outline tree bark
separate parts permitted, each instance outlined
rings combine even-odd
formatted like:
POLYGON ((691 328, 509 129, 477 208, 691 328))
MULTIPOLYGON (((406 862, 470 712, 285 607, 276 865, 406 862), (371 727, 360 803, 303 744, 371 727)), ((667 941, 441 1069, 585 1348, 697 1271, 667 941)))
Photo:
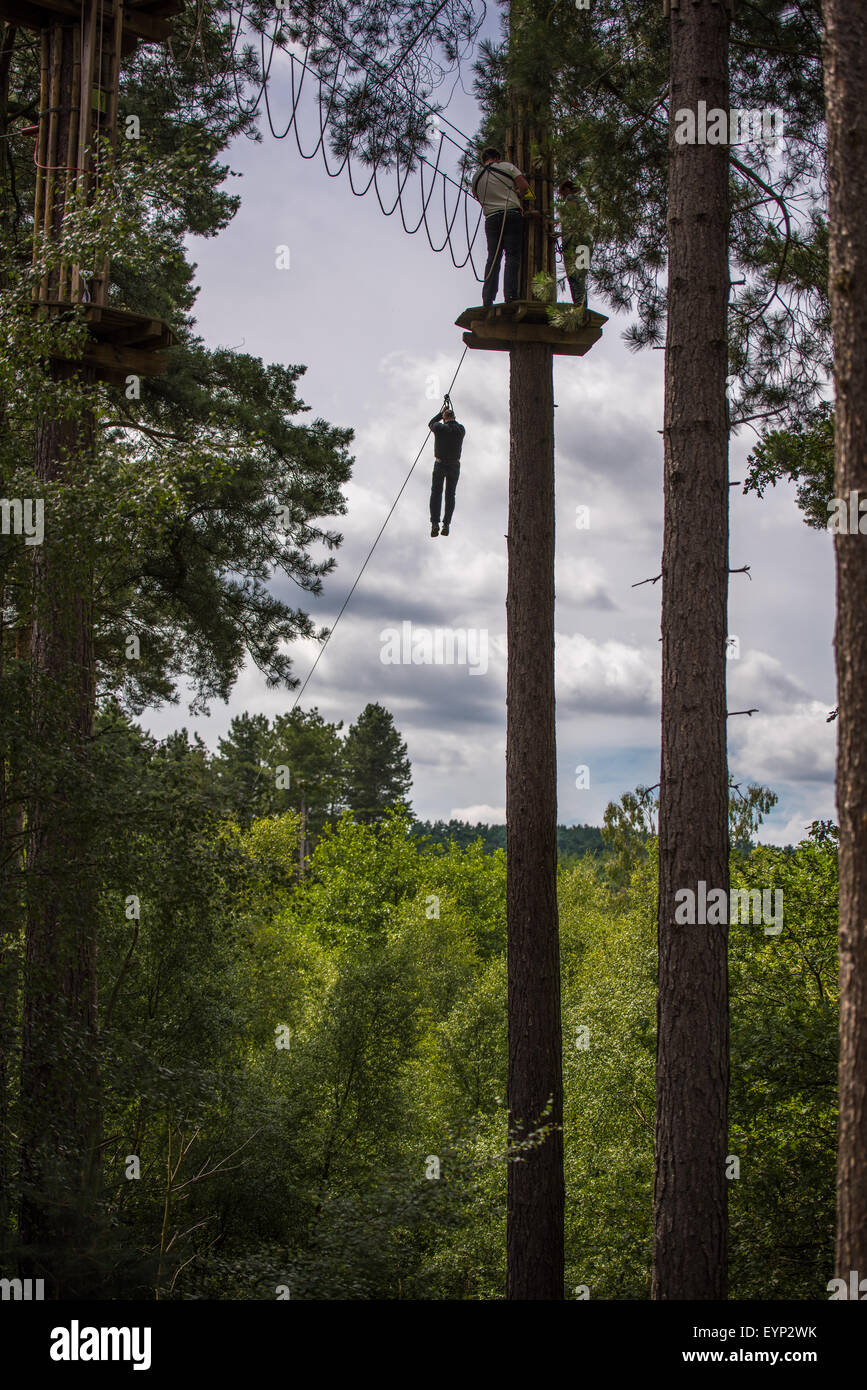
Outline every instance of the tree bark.
MULTIPOLYGON (((28 1271, 45 1278, 52 1297, 84 1296, 88 1288, 83 1251, 89 1243, 98 1183, 99 1112, 97 1042, 96 903, 92 880, 90 827, 94 810, 87 771, 93 732, 94 670, 91 577, 87 561, 75 557, 63 539, 52 537, 48 518, 44 544, 35 548, 32 653, 32 722, 33 758, 27 844, 27 925, 24 982, 21 1093, 21 1238, 28 1271)), ((70 478, 79 452, 87 446, 88 419, 77 416, 43 420, 37 432, 37 475, 44 484, 70 478)))
MULTIPOLYGON (((850 1270, 867 1277, 867 911, 867 746, 863 735, 867 718, 867 539, 860 534, 836 534, 835 545, 838 604, 835 643, 839 702, 837 796, 840 831, 839 858, 840 897, 839 920, 841 1005, 839 1079, 837 1276, 848 1280, 850 1270)), ((864 334, 867 323, 867 225, 864 214, 867 191, 867 17, 862 6, 843 0, 825 0, 823 8, 825 85, 827 104, 830 242, 829 286, 835 359, 835 496, 849 503, 852 491, 867 497, 867 357, 864 334)))
MULTIPOLYGON (((11 1190, 14 1144, 10 1123, 13 1088, 11 1061, 14 1045, 17 1041, 18 955, 20 935, 20 915, 16 881, 18 850, 14 834, 10 789, 12 761, 11 753, 12 729, 4 730, 0 743, 0 1260, 6 1268, 12 1216, 11 1190)), ((0 579, 0 697, 6 710, 13 704, 15 696, 12 684, 6 673, 6 648, 10 639, 5 608, 7 600, 5 586, 0 579)))
POLYGON ((507 1299, 562 1299, 564 1266, 564 1204, 559 946, 556 883, 556 771, 554 676, 554 458, 552 352, 546 344, 518 343, 511 348, 509 514, 507 615, 508 647, 507 702, 507 889, 509 1054, 508 1091, 511 1144, 518 1144, 543 1127, 547 1133, 508 1164, 507 1299))
POLYGON ((675 925, 675 894, 681 889, 729 889, 725 685, 728 565, 728 426, 726 401, 728 272, 728 151, 726 145, 674 143, 675 112, 705 103, 728 112, 728 16, 725 6, 710 0, 691 0, 672 10, 668 228, 669 246, 668 316, 665 373, 665 508, 662 577, 662 738, 659 827, 657 1104, 652 1297, 658 1299, 724 1299, 727 1288, 727 1183, 726 1179, 728 1063, 727 909, 723 925, 675 925))
MULTIPOLYGON (((37 424, 35 469, 46 504, 44 542, 33 551, 33 619, 31 645, 31 758, 27 840, 27 918, 22 1020, 20 1264, 24 1275, 45 1278, 47 1296, 58 1298, 90 1297, 98 1288, 98 1276, 86 1252, 92 1246, 99 1182, 100 1105, 97 1048, 96 898, 91 861, 92 828, 96 802, 89 773, 95 697, 91 550, 86 509, 81 529, 72 531, 67 510, 64 519, 52 515, 51 498, 60 483, 71 500, 93 449, 93 416, 88 407, 45 415, 37 424)), ((78 100, 74 74, 73 30, 65 28, 52 48, 55 77, 50 89, 58 92, 56 149, 66 152, 72 105, 78 100)), ((55 177, 47 236, 60 236, 69 186, 59 174, 55 177)), ((55 381, 75 377, 85 384, 93 380, 90 370, 59 362, 52 367, 55 381)), ((56 295, 56 270, 48 290, 56 295)))

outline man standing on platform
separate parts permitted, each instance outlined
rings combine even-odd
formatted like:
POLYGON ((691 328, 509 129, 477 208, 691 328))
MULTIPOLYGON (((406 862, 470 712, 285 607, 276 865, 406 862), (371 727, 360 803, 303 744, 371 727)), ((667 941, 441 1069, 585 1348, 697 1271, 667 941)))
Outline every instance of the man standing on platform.
POLYGON ((429 429, 433 432, 435 441, 435 455, 430 502, 431 537, 440 535, 440 517, 443 488, 445 482, 445 505, 441 535, 448 536, 455 503, 455 492, 460 472, 460 460, 465 428, 455 420, 450 398, 446 394, 443 408, 429 423, 429 429))
POLYGON ((472 193, 483 206, 488 254, 483 285, 482 302, 487 308, 494 304, 498 288, 502 258, 505 252, 504 299, 507 303, 518 298, 518 282, 523 240, 522 199, 532 196, 527 180, 516 166, 501 159, 500 150, 489 146, 482 153, 482 167, 473 178, 472 193))

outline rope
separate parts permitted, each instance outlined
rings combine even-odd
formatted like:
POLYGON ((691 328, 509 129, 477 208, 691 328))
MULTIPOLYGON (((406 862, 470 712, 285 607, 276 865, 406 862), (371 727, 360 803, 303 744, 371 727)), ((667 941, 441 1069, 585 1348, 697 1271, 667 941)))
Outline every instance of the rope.
MULTIPOLYGON (((396 508, 398 503, 427 444, 428 432, 379 530, 332 626, 309 672, 293 702, 292 709, 298 704, 323 655, 332 636, 355 591, 385 529, 396 508)), ((465 346, 448 390, 444 395, 449 396, 469 348, 465 346)))
MULTIPOLYGON (((346 169, 353 196, 363 197, 372 187, 383 215, 391 216, 398 210, 404 230, 412 236, 423 228, 430 248, 437 253, 448 250, 456 270, 470 264, 477 282, 484 280, 473 256, 483 218, 481 209, 470 214, 471 195, 465 184, 452 177, 442 165, 446 142, 455 150, 463 167, 469 161, 472 138, 426 101, 395 72, 413 46, 403 46, 399 60, 389 68, 367 54, 359 54, 353 41, 333 33, 318 19, 318 32, 332 43, 338 55, 332 81, 308 62, 313 39, 307 39, 302 57, 288 49, 284 40, 277 40, 283 23, 278 15, 269 34, 264 24, 252 24, 259 37, 262 79, 258 90, 245 100, 233 57, 244 25, 246 0, 228 6, 231 41, 229 65, 219 79, 230 82, 238 110, 249 118, 263 105, 273 137, 284 140, 292 130, 299 154, 307 161, 321 153, 328 177, 336 178, 346 169), (413 104, 413 113, 428 113, 455 132, 459 139, 441 129, 434 159, 411 148, 403 160, 400 153, 400 99, 399 88, 413 104), (393 133, 392 150, 369 151, 366 162, 370 165, 359 186, 353 160, 366 134, 358 131, 370 93, 385 86, 390 97, 381 127, 393 133), (333 131, 340 115, 349 70, 360 73, 364 81, 354 96, 357 112, 349 130, 339 132, 343 152, 336 169, 331 167, 327 145, 328 130, 333 131), (276 48, 289 60, 290 113, 284 130, 275 126, 269 89, 276 48), (312 148, 306 149, 300 132, 299 109, 308 73, 314 81, 318 108, 318 135, 312 148), (420 208, 410 213, 404 203, 411 187, 420 191, 420 208), (387 195, 382 186, 382 165, 387 157, 390 187, 387 195), (442 210, 435 195, 438 184, 442 189, 442 210)), ((413 41, 413 45, 436 20, 445 5, 441 4, 413 41)))

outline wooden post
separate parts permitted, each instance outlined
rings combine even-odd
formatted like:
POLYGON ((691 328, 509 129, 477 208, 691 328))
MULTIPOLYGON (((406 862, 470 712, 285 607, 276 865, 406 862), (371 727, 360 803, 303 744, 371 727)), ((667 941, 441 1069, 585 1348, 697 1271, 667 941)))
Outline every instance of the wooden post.
POLYGON ((543 1128, 545 1133, 508 1165, 507 1299, 559 1299, 563 1298, 564 1206, 560 992, 557 892, 555 705, 554 696, 554 455, 552 349, 547 343, 514 343, 510 356, 510 449, 507 620, 507 751, 506 758, 508 989, 508 1091, 511 1144, 518 1144, 543 1128))
POLYGON ((523 88, 510 74, 511 125, 505 144, 507 157, 521 168, 533 189, 538 216, 527 218, 517 306, 466 310, 457 320, 469 348, 510 352, 510 442, 507 625, 507 883, 509 1136, 513 1154, 508 1173, 507 1252, 507 1299, 558 1300, 563 1298, 564 1254, 563 1096, 557 881, 556 735, 554 690, 555 538, 553 355, 583 355, 600 338, 605 316, 589 312, 581 328, 565 330, 549 325, 544 303, 528 304, 535 274, 555 275, 549 84, 544 74, 550 57, 542 27, 547 16, 537 0, 513 0, 510 9, 510 58, 515 59, 524 33, 535 33, 534 89, 523 88))
POLYGON ((533 300, 533 276, 540 271, 554 276, 556 272, 553 227, 553 160, 546 125, 530 107, 528 102, 513 94, 512 105, 513 113, 511 129, 506 144, 506 157, 525 174, 534 196, 524 219, 524 244, 519 278, 518 299, 533 300))
MULTIPOLYGON (((557 807, 554 678, 554 459, 553 352, 550 343, 521 340, 519 323, 510 350, 510 450, 508 535, 506 800, 507 804, 508 1078, 510 1144, 519 1147, 509 1165, 507 1231, 507 1299, 558 1300, 563 1298, 564 1244, 563 1108, 556 838, 557 807)), ((535 196, 525 220, 519 298, 532 299, 533 275, 554 270, 549 218, 552 181, 548 95, 544 83, 528 91, 513 77, 510 83, 511 127, 506 145, 510 157, 525 175, 535 196)), ((514 58, 522 40, 524 12, 537 8, 534 0, 510 7, 510 54, 514 58)))

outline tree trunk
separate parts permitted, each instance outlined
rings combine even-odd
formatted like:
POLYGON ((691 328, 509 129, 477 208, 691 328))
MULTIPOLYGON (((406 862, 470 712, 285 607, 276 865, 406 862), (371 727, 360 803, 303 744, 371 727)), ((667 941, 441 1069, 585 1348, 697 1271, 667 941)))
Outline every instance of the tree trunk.
MULTIPOLYGON (((837 1275, 848 1280, 850 1270, 867 1277, 867 908, 867 746, 863 735, 867 716, 867 540, 860 534, 835 535, 838 606, 835 643, 839 701, 837 795, 840 830, 839 861, 840 895, 839 918, 841 1002, 839 1084, 837 1275)), ((829 285, 835 358, 836 409, 835 428, 835 496, 849 502, 851 493, 867 497, 867 358, 864 335, 867 322, 867 224, 863 213, 867 196, 867 13, 851 0, 825 0, 825 82, 827 103, 830 241, 829 285)))
MULTIPOLYGON (((21 1206, 19 1223, 22 1273, 46 1279, 46 1293, 55 1298, 86 1297, 98 1288, 98 1275, 89 1262, 99 1182, 99 1089, 97 1053, 96 898, 91 860, 92 827, 97 805, 89 774, 95 688, 90 543, 85 518, 80 528, 52 513, 51 494, 62 481, 72 499, 93 447, 93 415, 86 407, 44 416, 37 425, 35 470, 46 504, 44 542, 33 550, 32 707, 30 790, 27 835, 27 927, 24 977, 21 1088, 21 1206)), ((66 28, 52 51, 57 68, 50 90, 57 91, 57 149, 65 151, 75 101, 73 28, 66 28)), ((55 240, 61 233, 68 185, 56 175, 46 235, 55 240)), ((54 378, 78 377, 85 385, 92 377, 88 370, 56 363, 54 378)), ((55 271, 48 292, 57 294, 55 271)))
POLYGON ((548 1132, 508 1165, 507 1299, 562 1299, 565 1250, 563 1246, 564 1203, 559 948, 556 885, 556 773, 554 678, 554 463, 552 353, 547 345, 520 342, 511 348, 509 521, 507 726, 507 877, 510 1142, 517 1144, 545 1126, 548 1132))
MULTIPOLYGON (((17 885, 19 851, 14 834, 10 789, 12 728, 0 738, 0 1264, 6 1269, 12 1214, 11 1190, 14 1144, 10 1122, 10 1103, 13 1090, 11 1059, 17 1036, 17 1012, 20 918, 17 885)), ((5 711, 14 705, 15 693, 6 672, 6 650, 9 639, 5 608, 6 595, 5 586, 0 588, 0 697, 5 711)))
MULTIPOLYGON (((27 847, 28 913, 25 970, 21 1091, 22 1175, 21 1237, 29 1270, 37 1268, 54 1297, 84 1296, 87 1286, 82 1252, 87 1243, 96 1193, 99 1118, 97 1040, 96 905, 93 887, 89 828, 95 808, 89 791, 88 762, 93 730, 94 670, 90 572, 46 524, 45 543, 35 549, 32 656, 34 757, 27 847)), ((69 475, 77 452, 86 446, 86 419, 44 419, 37 433, 37 474, 44 484, 69 475)))
POLYGON ((660 787, 658 932, 659 958, 653 1297, 657 1299, 720 1299, 727 1291, 727 1183, 726 1179, 728 1062, 727 908, 721 925, 675 925, 675 893, 683 889, 729 889, 725 685, 728 565, 728 427, 726 402, 728 271, 728 153, 726 145, 674 143, 675 112, 703 103, 728 112, 728 14, 715 0, 690 0, 672 11, 668 234, 669 240, 668 322, 665 367, 665 509, 662 578, 662 746, 660 787))

